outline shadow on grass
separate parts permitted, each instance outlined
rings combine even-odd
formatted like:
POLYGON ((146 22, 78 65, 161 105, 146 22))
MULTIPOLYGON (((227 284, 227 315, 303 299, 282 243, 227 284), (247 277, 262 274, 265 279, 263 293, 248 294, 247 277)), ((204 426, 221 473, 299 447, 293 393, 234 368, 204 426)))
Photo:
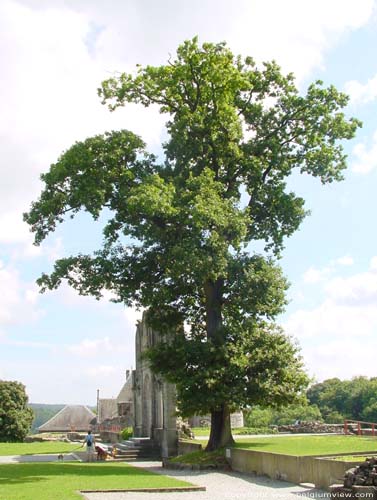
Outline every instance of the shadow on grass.
POLYGON ((122 464, 121 465, 103 464, 74 464, 69 463, 65 464, 45 463, 24 463, 20 464, 12 464, 0 465, 0 490, 2 485, 33 483, 45 480, 48 477, 63 476, 100 477, 112 476, 135 477, 135 476, 148 478, 158 476, 156 473, 133 467, 122 464))

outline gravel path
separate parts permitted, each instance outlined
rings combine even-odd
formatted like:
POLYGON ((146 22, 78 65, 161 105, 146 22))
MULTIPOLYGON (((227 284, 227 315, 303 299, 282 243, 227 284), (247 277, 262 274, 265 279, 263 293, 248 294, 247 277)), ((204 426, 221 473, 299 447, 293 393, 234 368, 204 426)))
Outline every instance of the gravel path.
POLYGON ((302 498, 329 498, 325 492, 299 486, 286 482, 273 480, 265 477, 234 473, 229 473, 206 471, 180 471, 163 469, 160 462, 137 462, 131 464, 152 471, 187 481, 199 486, 205 486, 208 490, 204 492, 136 493, 86 493, 84 497, 88 500, 251 500, 255 499, 298 500, 302 498))

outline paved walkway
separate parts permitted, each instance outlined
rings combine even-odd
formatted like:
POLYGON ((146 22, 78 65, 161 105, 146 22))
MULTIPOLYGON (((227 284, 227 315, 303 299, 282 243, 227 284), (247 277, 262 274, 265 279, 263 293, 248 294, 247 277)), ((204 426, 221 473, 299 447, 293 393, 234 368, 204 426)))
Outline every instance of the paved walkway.
POLYGON ((249 500, 260 499, 283 500, 296 500, 310 498, 329 498, 325 492, 299 486, 286 482, 273 480, 266 477, 254 476, 245 474, 205 471, 180 471, 163 469, 160 462, 135 462, 131 464, 148 470, 187 481, 199 486, 205 486, 208 490, 201 492, 137 493, 130 492, 118 493, 86 493, 84 497, 88 500, 249 500))
MULTIPOLYGON (((0 464, 18 463, 35 462, 53 462, 58 461, 58 454, 36 454, 32 455, 22 455, 4 456, 0 456, 0 464)), ((71 461, 78 459, 72 454, 65 453, 63 456, 63 461, 71 461)))

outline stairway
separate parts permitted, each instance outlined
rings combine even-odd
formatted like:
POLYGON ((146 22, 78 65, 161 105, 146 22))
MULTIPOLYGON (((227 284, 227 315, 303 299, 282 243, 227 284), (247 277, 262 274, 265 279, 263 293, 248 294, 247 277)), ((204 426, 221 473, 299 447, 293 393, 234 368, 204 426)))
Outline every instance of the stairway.
POLYGON ((137 437, 133 437, 128 440, 117 443, 112 447, 116 449, 115 460, 122 461, 130 461, 152 459, 157 459, 161 458, 160 450, 154 443, 150 438, 137 437))

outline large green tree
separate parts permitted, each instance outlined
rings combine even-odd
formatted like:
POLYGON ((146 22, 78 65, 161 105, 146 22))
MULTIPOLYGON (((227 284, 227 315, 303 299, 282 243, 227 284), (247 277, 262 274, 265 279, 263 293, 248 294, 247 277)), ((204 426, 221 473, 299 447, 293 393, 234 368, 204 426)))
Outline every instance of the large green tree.
POLYGON ((360 123, 354 119, 347 120, 341 111, 348 98, 333 87, 325 88, 320 81, 310 85, 305 96, 298 92, 292 75, 284 76, 274 61, 259 66, 250 58, 235 57, 224 43, 199 45, 194 39, 179 46, 175 59, 160 67, 138 67, 136 74, 124 74, 103 82, 99 94, 112 111, 128 103, 138 103, 144 106, 157 105, 167 116, 167 141, 163 146, 164 158, 160 161, 148 153, 141 139, 128 131, 110 132, 73 145, 42 177, 46 187, 25 218, 32 227, 38 244, 68 216, 85 209, 96 219, 107 208, 108 221, 104 229, 104 246, 92 255, 79 255, 58 260, 52 273, 39 279, 42 289, 58 287, 64 278, 82 294, 100 296, 103 289, 110 289, 122 303, 150 307, 149 321, 162 329, 176 329, 176 335, 150 355, 152 365, 177 384, 182 412, 211 412, 212 422, 209 450, 232 441, 228 412, 234 407, 266 400, 280 404, 289 401, 305 386, 306 380, 296 348, 271 321, 283 308, 286 282, 272 260, 248 252, 246 246, 257 240, 264 240, 270 256, 279 256, 284 238, 295 232, 305 215, 304 200, 286 189, 286 180, 294 170, 317 177, 324 183, 340 180, 346 163, 339 139, 351 139, 360 123), (184 320, 190 332, 178 327, 184 320))
POLYGON ((30 429, 34 417, 33 412, 27 405, 28 399, 25 390, 25 386, 19 382, 13 381, 6 381, 0 380, 0 441, 5 442, 23 441, 30 429))

